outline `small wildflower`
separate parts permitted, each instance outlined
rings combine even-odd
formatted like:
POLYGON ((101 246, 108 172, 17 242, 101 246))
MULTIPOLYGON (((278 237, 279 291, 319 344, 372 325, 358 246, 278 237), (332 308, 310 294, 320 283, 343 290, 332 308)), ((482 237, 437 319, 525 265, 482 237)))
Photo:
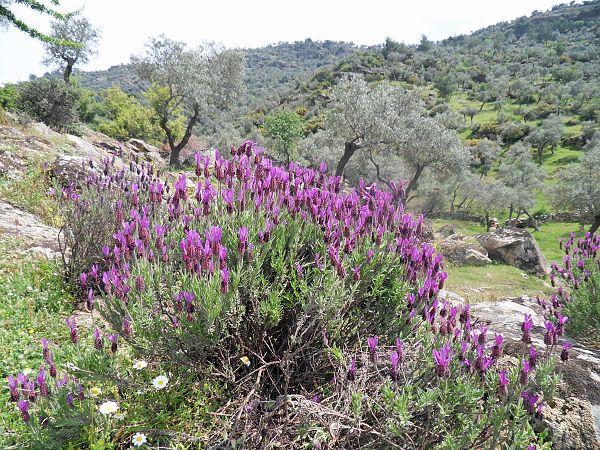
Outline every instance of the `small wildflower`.
POLYGON ((101 395, 101 389, 98 387, 92 387, 90 390, 90 395, 93 397, 97 397, 101 395))
POLYGON ((98 408, 101 413, 105 415, 109 415, 117 412, 118 410, 118 405, 116 402, 112 401, 107 401, 103 403, 98 407, 98 408))
POLYGON ((139 432, 135 434, 132 437, 131 441, 134 446, 138 447, 146 443, 147 441, 147 436, 144 434, 139 432))
POLYGON ((169 380, 166 376, 162 375, 157 377, 152 380, 152 384, 157 391, 166 387, 169 381, 169 380))
POLYGON ((133 368, 137 370, 141 370, 147 367, 147 362, 142 360, 138 360, 133 364, 133 368))
POLYGON ((248 357, 249 356, 242 356, 240 359, 243 364, 247 366, 250 366, 250 361, 248 357))
POLYGON ((118 413, 113 416, 114 418, 115 419, 120 421, 124 420, 125 417, 123 413, 118 413))

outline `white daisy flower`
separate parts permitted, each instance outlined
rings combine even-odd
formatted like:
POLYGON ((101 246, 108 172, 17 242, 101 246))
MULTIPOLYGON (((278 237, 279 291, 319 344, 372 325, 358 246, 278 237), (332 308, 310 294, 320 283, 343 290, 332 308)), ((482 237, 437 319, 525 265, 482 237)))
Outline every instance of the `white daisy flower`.
POLYGON ((107 401, 103 403, 98 407, 98 408, 101 413, 105 415, 107 415, 115 413, 118 411, 118 405, 116 402, 112 401, 107 401))
POLYGON ((169 381, 168 377, 164 376, 165 375, 160 375, 152 380, 152 384, 157 391, 166 387, 169 381))
POLYGON ((92 397, 98 397, 101 393, 101 389, 98 387, 93 387, 90 389, 90 393, 92 397))
POLYGON ((23 374, 26 376, 29 376, 33 371, 33 369, 29 368, 27 368, 23 370, 23 374))
POLYGON ((116 420, 120 421, 124 420, 125 416, 123 413, 118 413, 113 416, 116 420))
POLYGON ((133 364, 133 368, 137 370, 141 370, 147 367, 147 362, 142 360, 138 360, 133 364))
POLYGON ((138 447, 142 445, 147 442, 147 436, 144 434, 139 432, 135 434, 132 437, 131 441, 134 446, 138 447))

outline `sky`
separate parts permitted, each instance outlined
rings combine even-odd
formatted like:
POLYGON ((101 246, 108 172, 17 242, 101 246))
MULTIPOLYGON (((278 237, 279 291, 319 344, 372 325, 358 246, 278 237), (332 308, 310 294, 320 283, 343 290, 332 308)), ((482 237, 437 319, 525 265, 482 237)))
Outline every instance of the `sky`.
MULTIPOLYGON (((286 41, 290 42, 304 39, 346 41, 361 45, 382 44, 387 36, 406 44, 417 43, 422 33, 432 40, 439 40, 455 35, 465 34, 495 23, 514 19, 537 10, 547 10, 561 0, 420 0, 416 1, 396 0, 343 1, 333 0, 218 0, 214 1, 190 0, 61 0, 59 11, 66 12, 82 9, 81 14, 89 19, 95 27, 100 28, 102 35, 97 57, 81 68, 85 70, 98 70, 129 61, 130 55, 141 53, 148 37, 164 34, 173 39, 182 40, 192 45, 205 41, 217 41, 228 47, 252 48, 286 41)), ((45 53, 42 44, 19 30, 10 27, 5 30, 0 29, 0 84, 25 80, 32 74, 41 75, 49 69, 40 63, 45 53)), ((20 5, 12 5, 13 10, 19 18, 43 31, 49 30, 49 19, 20 5)))

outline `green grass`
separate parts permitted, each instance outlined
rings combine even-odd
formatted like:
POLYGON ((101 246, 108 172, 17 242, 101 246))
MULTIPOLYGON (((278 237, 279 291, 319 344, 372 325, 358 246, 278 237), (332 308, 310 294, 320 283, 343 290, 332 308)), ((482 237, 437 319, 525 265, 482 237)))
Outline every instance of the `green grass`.
POLYGON ((446 269, 448 273, 446 288, 464 298, 470 303, 485 301, 495 301, 507 297, 516 297, 524 295, 533 296, 546 296, 552 293, 552 289, 548 282, 541 278, 523 273, 520 269, 506 264, 494 263, 486 267, 463 266, 459 267, 448 265, 446 269))
MULTIPOLYGON (((39 340, 44 336, 54 343, 69 339, 63 319, 72 312, 73 297, 62 285, 61 271, 58 265, 43 259, 21 256, 15 250, 18 243, 0 242, 0 346, 2 353, 0 360, 0 378, 5 381, 9 374, 15 374, 28 368, 36 371, 42 363, 42 358, 39 340)), ((16 438, 26 429, 17 412, 14 404, 8 402, 8 391, 4 386, 0 390, 0 448, 5 448, 14 443, 16 438)))
POLYGON ((0 176, 0 199, 4 200, 19 208, 38 216, 46 225, 56 226, 59 224, 58 209, 58 204, 55 198, 48 195, 48 190, 52 187, 47 171, 40 162, 35 162, 29 166, 24 176, 11 178, 0 176))
MULTIPOLYGON (((447 266, 448 275, 447 288, 468 300, 469 302, 490 301, 505 297, 511 297, 523 295, 533 296, 537 295, 546 296, 552 293, 552 289, 549 284, 547 279, 525 274, 520 269, 504 264, 495 263, 486 267, 456 267, 451 265, 447 266)), ((571 232, 576 232, 577 236, 581 236, 585 234, 577 223, 568 223, 548 222, 541 225, 539 232, 530 229, 547 261, 561 261, 563 254, 559 246, 559 240, 568 238, 571 232)), ((433 230, 438 230, 445 225, 451 225, 461 234, 471 236, 485 232, 485 227, 479 223, 456 220, 449 220, 437 219, 433 221, 433 230)))

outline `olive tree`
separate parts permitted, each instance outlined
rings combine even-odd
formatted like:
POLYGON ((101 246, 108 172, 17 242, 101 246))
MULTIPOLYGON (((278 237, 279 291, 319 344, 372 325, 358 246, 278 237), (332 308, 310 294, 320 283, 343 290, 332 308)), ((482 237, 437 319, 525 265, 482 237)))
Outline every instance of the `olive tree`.
POLYGON ((486 231, 489 231, 491 227, 491 215, 505 208, 510 202, 510 193, 508 188, 502 183, 498 181, 489 181, 480 179, 476 177, 473 177, 464 184, 463 189, 471 196, 474 206, 484 213, 486 224, 486 231))
POLYGON ((344 151, 336 166, 336 175, 341 176, 350 159, 358 150, 372 150, 382 145, 388 145, 392 143, 394 138, 393 134, 394 128, 400 125, 400 119, 411 111, 420 110, 425 111, 423 106, 419 102, 417 94, 413 92, 408 93, 384 83, 372 87, 360 77, 344 78, 337 84, 332 93, 329 113, 325 121, 325 130, 335 138, 343 142, 344 151))
POLYGON ((387 185, 400 173, 409 179, 405 192, 407 196, 416 188, 420 178, 426 170, 445 176, 451 173, 459 172, 469 165, 470 154, 462 145, 456 131, 447 128, 447 116, 441 113, 431 118, 416 91, 406 91, 386 83, 371 86, 359 77, 342 79, 333 91, 330 112, 325 122, 325 131, 344 145, 344 150, 336 166, 336 175, 342 175, 346 166, 354 154, 358 152, 362 159, 370 161, 375 170, 377 179, 387 185), (397 171, 392 161, 401 166, 397 171))
POLYGON ((284 154, 288 165, 293 152, 299 140, 303 135, 302 121, 299 115, 294 112, 284 111, 278 111, 267 116, 264 123, 265 135, 272 143, 278 152, 284 154))
POLYGON ((517 217, 522 213, 527 215, 537 230, 537 224, 533 217, 529 214, 529 209, 535 205, 537 191, 543 187, 543 183, 545 176, 544 170, 533 161, 529 147, 520 143, 511 147, 505 155, 498 169, 498 181, 502 183, 506 186, 509 200, 509 220, 512 220, 513 211, 517 210, 517 217))
POLYGON ((50 35, 55 39, 44 44, 46 52, 46 56, 44 60, 44 64, 57 64, 63 68, 63 80, 68 84, 75 64, 84 64, 88 62, 92 56, 96 54, 95 48, 100 40, 100 33, 99 29, 93 27, 87 18, 83 17, 67 15, 51 22, 51 31, 50 35), (59 44, 65 41, 75 42, 78 46, 67 46, 59 44))
POLYGON ((486 176, 498 159, 502 151, 502 147, 500 142, 487 139, 480 139, 474 146, 469 147, 472 157, 472 164, 480 173, 480 177, 486 176))
POLYGON ((469 167, 471 160, 471 155, 462 143, 456 131, 448 129, 439 116, 431 117, 427 115, 419 114, 413 111, 401 120, 393 130, 394 145, 382 148, 381 153, 392 152, 398 155, 410 174, 409 181, 405 191, 407 196, 417 187, 420 178, 426 170, 431 171, 442 177, 447 177, 453 174, 462 172, 469 167))
POLYGON ((600 226, 600 169, 600 143, 580 157, 578 163, 572 163, 566 166, 557 173, 558 182, 553 191, 554 201, 557 207, 564 208, 578 213, 592 222, 590 233, 596 232, 600 226))
POLYGON ((222 109, 227 109, 243 92, 243 80, 245 63, 243 54, 239 51, 225 49, 213 43, 208 43, 193 49, 188 49, 185 43, 161 36, 157 38, 151 38, 147 44, 145 54, 131 57, 131 62, 136 73, 144 80, 163 88, 164 95, 155 98, 151 104, 159 118, 159 124, 165 133, 170 149, 170 165, 180 165, 180 153, 190 139, 194 127, 203 116, 222 109), (185 130, 181 138, 177 137, 170 125, 173 119, 181 115, 185 116, 185 130))
POLYGON ((538 161, 540 165, 543 163, 543 152, 549 145, 553 153, 554 148, 561 140, 564 130, 564 126, 560 116, 552 115, 543 121, 541 125, 533 130, 526 139, 530 144, 536 148, 538 156, 538 161))

